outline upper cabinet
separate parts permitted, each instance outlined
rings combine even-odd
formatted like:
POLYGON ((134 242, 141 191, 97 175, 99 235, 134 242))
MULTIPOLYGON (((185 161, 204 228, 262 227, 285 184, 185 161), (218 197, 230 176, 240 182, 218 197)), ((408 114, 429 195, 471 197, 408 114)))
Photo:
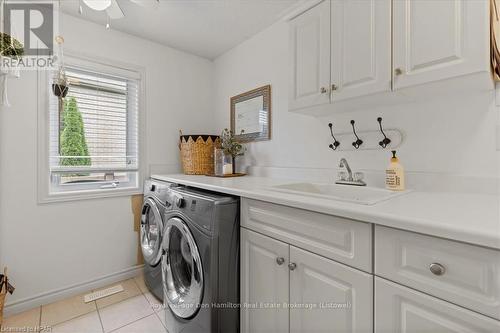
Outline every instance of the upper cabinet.
POLYGON ((325 113, 379 104, 391 104, 412 95, 427 98, 429 93, 440 94, 444 91, 455 91, 473 89, 491 89, 492 84, 489 72, 489 0, 470 1, 466 0, 334 0, 325 0, 290 20, 290 76, 289 109, 311 114, 325 113), (452 85, 446 79, 457 79, 452 85), (398 95, 392 91, 405 91, 398 95), (415 92, 409 88, 421 89, 415 92))
POLYGON ((289 104, 292 109, 296 109, 318 105, 327 104, 330 102, 330 55, 330 1, 324 1, 296 18, 290 22, 290 71, 292 78, 290 82, 289 104))
POLYGON ((331 98, 333 102, 340 101, 347 99, 391 90, 391 0, 341 0, 343 1, 331 1, 331 98))
POLYGON ((474 73, 487 70, 489 64, 489 30, 488 1, 443 0, 439 1, 429 0, 394 0, 393 5, 393 53, 394 75, 394 90, 474 73))

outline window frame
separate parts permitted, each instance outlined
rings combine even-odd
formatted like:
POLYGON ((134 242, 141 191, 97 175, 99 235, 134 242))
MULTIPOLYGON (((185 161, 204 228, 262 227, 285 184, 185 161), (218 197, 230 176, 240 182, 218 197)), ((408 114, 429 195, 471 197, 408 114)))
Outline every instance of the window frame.
MULTIPOLYGON (((145 146, 146 111, 145 90, 145 68, 113 60, 81 54, 76 52, 66 51, 65 61, 66 65, 85 68, 94 71, 138 80, 138 139, 138 169, 136 173, 136 186, 127 187, 105 188, 90 185, 86 186, 81 184, 67 185, 74 187, 73 191, 52 192, 50 164, 50 124, 49 93, 50 89, 49 82, 53 72, 45 70, 37 70, 37 81, 38 119, 37 126, 38 150, 37 154, 38 186, 38 204, 57 202, 123 196, 128 196, 141 193, 145 174, 146 151, 145 146)), ((101 185, 110 184, 114 181, 110 182, 101 185)))

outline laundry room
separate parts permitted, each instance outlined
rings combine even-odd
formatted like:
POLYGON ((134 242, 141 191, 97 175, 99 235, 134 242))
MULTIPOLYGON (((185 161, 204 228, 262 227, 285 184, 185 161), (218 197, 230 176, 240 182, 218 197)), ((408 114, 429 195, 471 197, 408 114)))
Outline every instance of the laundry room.
POLYGON ((0 0, 0 332, 143 332, 194 333, 453 332, 500 332, 500 21, 500 0, 0 0))

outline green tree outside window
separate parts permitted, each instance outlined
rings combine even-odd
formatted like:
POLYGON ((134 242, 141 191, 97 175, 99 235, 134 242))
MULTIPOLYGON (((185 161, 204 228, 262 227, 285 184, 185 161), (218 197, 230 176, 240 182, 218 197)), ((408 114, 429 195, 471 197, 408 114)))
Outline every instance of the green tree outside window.
MULTIPOLYGON (((88 148, 85 136, 83 119, 78 107, 76 99, 72 96, 71 98, 64 100, 62 119, 62 131, 60 135, 60 156, 89 156, 88 148)), ((63 157, 60 161, 60 165, 65 166, 91 166, 91 161, 90 157, 67 158, 63 157)))

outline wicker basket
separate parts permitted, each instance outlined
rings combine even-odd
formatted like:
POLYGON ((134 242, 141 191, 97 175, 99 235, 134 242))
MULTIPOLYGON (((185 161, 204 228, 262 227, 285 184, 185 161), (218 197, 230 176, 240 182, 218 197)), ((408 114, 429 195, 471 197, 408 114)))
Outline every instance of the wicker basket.
POLYGON ((6 281, 7 277, 7 268, 4 268, 4 276, 5 280, 0 286, 0 328, 1 330, 3 319, 3 311, 5 303, 5 300, 7 292, 7 285, 6 281))
POLYGON ((179 145, 183 170, 185 174, 192 175, 199 175, 214 174, 214 148, 220 145, 220 139, 218 136, 208 135, 183 135, 180 131, 180 141, 179 145))

